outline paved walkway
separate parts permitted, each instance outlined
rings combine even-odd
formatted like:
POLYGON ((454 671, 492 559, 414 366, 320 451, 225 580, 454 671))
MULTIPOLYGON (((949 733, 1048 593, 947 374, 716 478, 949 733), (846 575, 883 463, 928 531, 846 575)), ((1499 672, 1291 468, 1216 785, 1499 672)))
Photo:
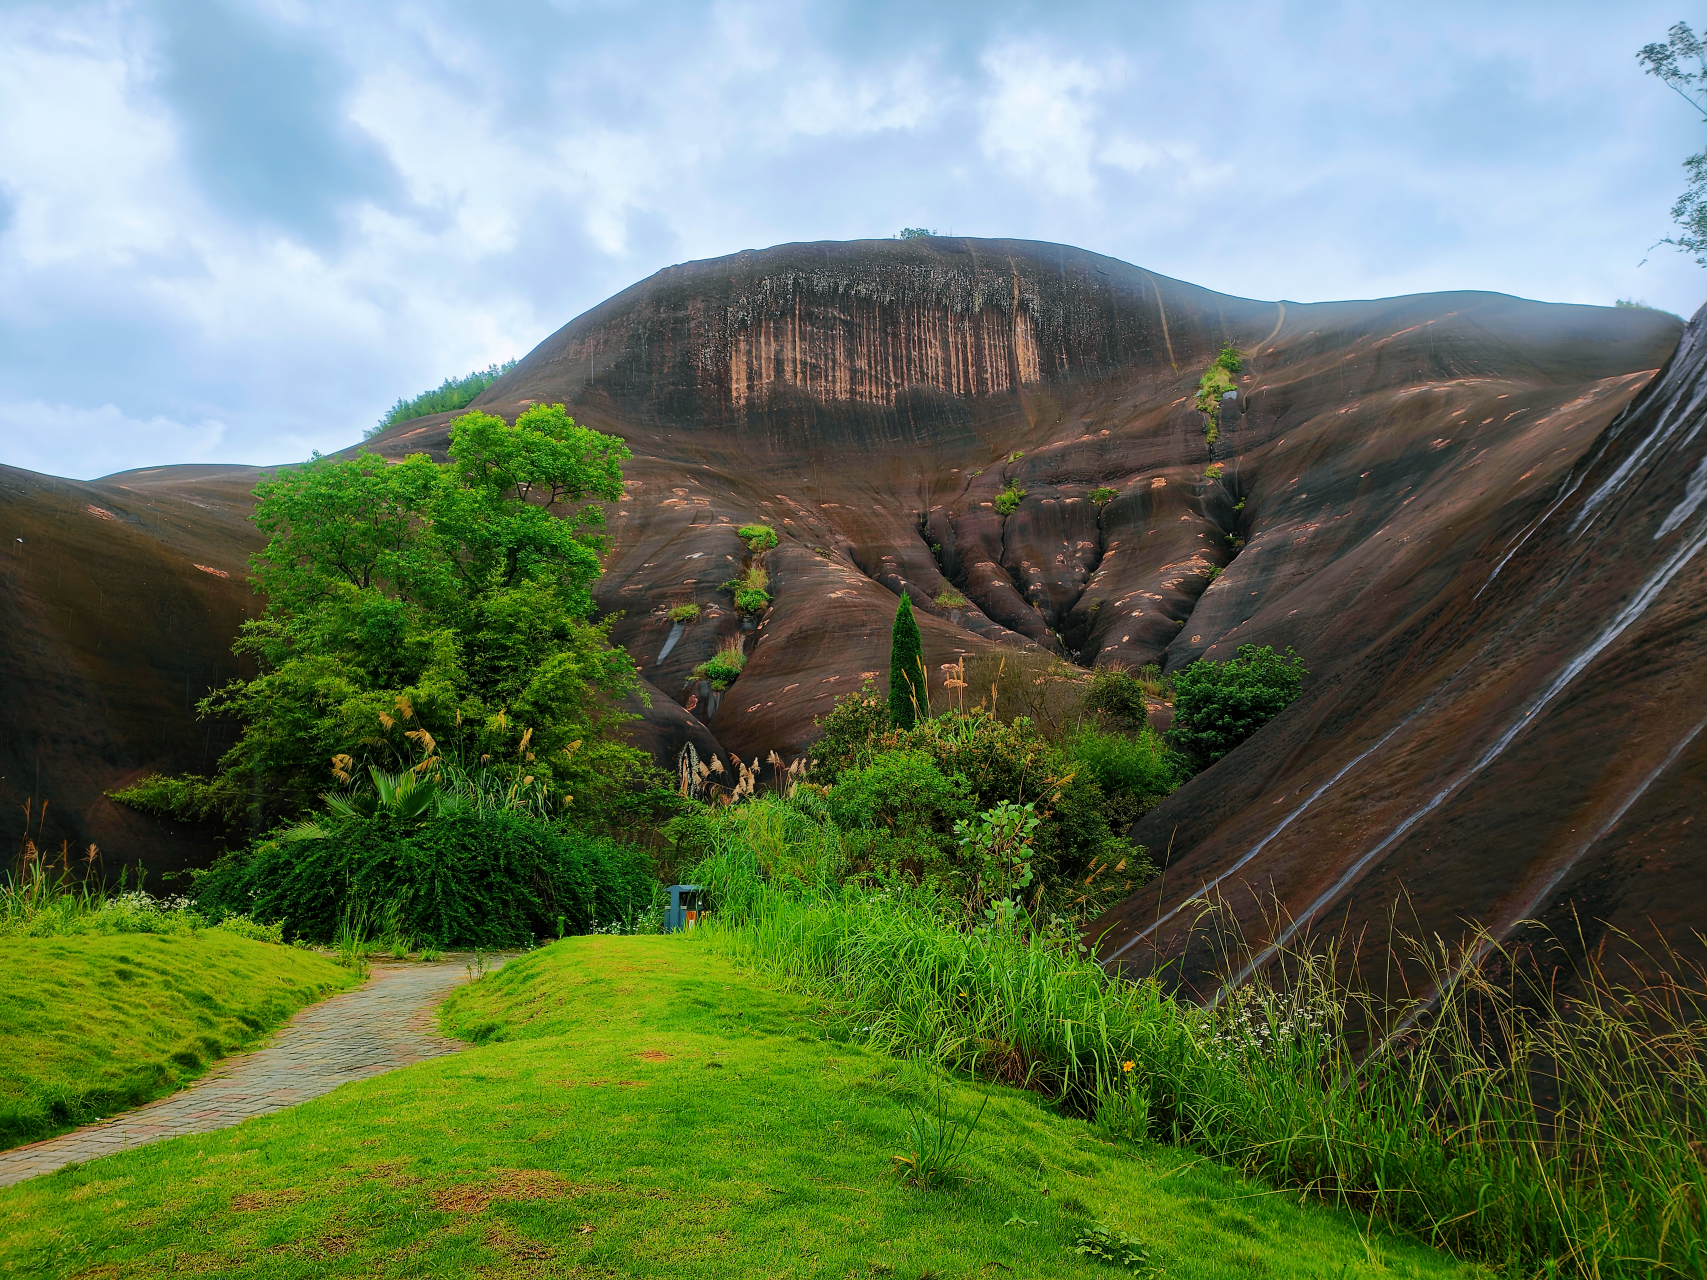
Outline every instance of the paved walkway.
MULTIPOLYGON (((375 964, 364 986, 304 1008, 257 1050, 224 1060, 181 1092, 61 1136, 0 1153, 0 1187, 135 1146, 184 1134, 214 1131, 321 1096, 346 1083, 461 1049, 464 1044, 435 1034, 434 1010, 450 989, 467 978, 463 956, 432 963, 375 964)), ((491 957, 487 970, 498 967, 505 957, 491 957)))

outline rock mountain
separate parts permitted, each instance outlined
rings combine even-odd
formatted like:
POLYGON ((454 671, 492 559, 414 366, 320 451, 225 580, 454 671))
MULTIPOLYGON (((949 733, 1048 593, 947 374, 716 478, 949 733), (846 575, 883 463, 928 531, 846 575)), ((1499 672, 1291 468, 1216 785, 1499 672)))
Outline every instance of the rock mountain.
MULTIPOLYGON (((898 591, 912 596, 930 668, 1000 646, 1048 649, 1085 665, 1227 658, 1243 642, 1296 647, 1313 673, 1298 705, 1148 816, 1136 837, 1169 858, 1164 879, 1098 923, 1103 957, 1140 968, 1166 959, 1194 972, 1216 963, 1214 939, 1182 904, 1206 890, 1222 898, 1250 938, 1307 929, 1381 928, 1402 893, 1411 927, 1456 936, 1469 918, 1506 932, 1522 916, 1583 920, 1586 933, 1707 924, 1693 808, 1707 780, 1701 614, 1707 603, 1703 343, 1663 312, 1544 304, 1473 291, 1342 303, 1256 302, 1215 293, 1081 250, 1038 242, 939 238, 789 245, 667 268, 570 322, 482 395, 475 407, 512 417, 533 402, 564 402, 582 423, 623 436, 633 453, 599 598, 652 690, 639 738, 667 758, 691 737, 702 752, 803 753, 835 697, 886 671, 887 631, 898 591), (750 631, 721 588, 747 554, 735 529, 756 519, 782 538, 765 559, 775 604, 750 631), (1199 374, 1226 342, 1246 355, 1212 446, 1192 401, 1199 374), (693 667, 738 636, 749 664, 725 695, 693 680, 693 667), (702 620, 676 630, 667 609, 692 601, 702 620), (1025 491, 1011 516, 996 505, 1007 489, 1025 491), (967 599, 952 610, 933 603, 949 587, 967 599)), ((47 833, 165 868, 207 856, 204 834, 168 831, 100 797, 146 771, 211 768, 231 730, 193 718, 193 701, 240 670, 228 647, 238 621, 258 610, 244 580, 252 467, 157 467, 83 484, 0 468, 4 798, 52 797, 47 833)), ((451 414, 404 422, 365 446, 388 456, 445 452, 451 414)))

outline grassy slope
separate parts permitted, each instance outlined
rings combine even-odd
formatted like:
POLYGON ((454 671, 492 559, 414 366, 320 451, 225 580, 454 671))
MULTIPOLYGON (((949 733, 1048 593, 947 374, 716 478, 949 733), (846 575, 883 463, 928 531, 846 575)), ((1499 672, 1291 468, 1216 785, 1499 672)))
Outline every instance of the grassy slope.
MULTIPOLYGON (((1169 1277, 1444 1277, 1474 1273, 1443 1255, 1391 1237, 1365 1242, 1351 1217, 1289 1200, 1171 1148, 1122 1149, 1045 1110, 1033 1095, 996 1088, 973 1145, 969 1186, 930 1193, 899 1185, 886 1171, 908 1119, 903 1102, 927 1096, 931 1077, 915 1066, 827 1037, 807 1001, 765 989, 689 938, 587 938, 555 943, 453 997, 446 1022, 485 1045, 346 1087, 321 1100, 220 1133, 152 1146, 0 1191, 0 1273, 151 1276, 174 1268, 255 1276, 854 1276, 1107 1276, 1119 1273, 1068 1252, 1077 1225, 1097 1218, 1152 1241, 1169 1277)), ((969 1110, 985 1090, 951 1082, 954 1109, 969 1110)))
POLYGON ((192 935, 100 934, 0 939, 0 1132, 0 1148, 31 1141, 163 1095, 203 1071, 208 1063, 282 1021, 300 1006, 351 981, 348 972, 312 953, 246 939, 220 930, 202 930, 192 935))

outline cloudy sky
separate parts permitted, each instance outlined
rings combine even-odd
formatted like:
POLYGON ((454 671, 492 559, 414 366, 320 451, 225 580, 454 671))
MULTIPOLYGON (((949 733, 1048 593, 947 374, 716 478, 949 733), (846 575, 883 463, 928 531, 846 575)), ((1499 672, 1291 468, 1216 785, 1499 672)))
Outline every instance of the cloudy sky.
POLYGON ((1707 296, 1707 271, 1663 244, 1685 157, 1707 140, 1700 118, 1636 64, 1635 51, 1686 15, 1677 0, 1532 4, 1145 3, 668 3, 421 3, 0 1, 0 463, 81 479, 163 462, 282 462, 351 444, 396 398, 530 348, 579 312, 665 265, 788 241, 890 236, 902 226, 1067 242, 1247 298, 1317 300, 1468 287, 1598 305, 1633 297, 1688 316, 1707 296))

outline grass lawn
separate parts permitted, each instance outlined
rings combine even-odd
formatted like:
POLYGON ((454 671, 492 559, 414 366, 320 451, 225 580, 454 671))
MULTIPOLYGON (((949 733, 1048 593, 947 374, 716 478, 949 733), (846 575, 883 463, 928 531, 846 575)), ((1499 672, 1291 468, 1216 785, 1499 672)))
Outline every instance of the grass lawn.
POLYGON ((164 1095, 203 1071, 211 1061, 257 1038, 303 1005, 354 980, 348 972, 314 953, 243 938, 222 930, 204 929, 192 934, 87 933, 64 936, 0 938, 0 1148, 35 1140, 164 1095))
POLYGON ((844 1041, 806 1000, 769 989, 690 938, 579 938, 549 945, 455 995, 444 1018, 478 1047, 345 1087, 322 1099, 224 1131, 141 1148, 0 1191, 0 1274, 112 1277, 191 1272, 276 1276, 1112 1276, 1120 1271, 1070 1252, 1077 1232, 1094 1221, 1143 1238, 1168 1277, 1441 1277, 1478 1275, 1474 1268, 1408 1241, 1366 1232, 1353 1216, 1299 1203, 1173 1148, 1115 1146, 1021 1091, 947 1080, 950 1109, 964 1114, 990 1098, 967 1155, 967 1181, 934 1192, 903 1185, 888 1171, 908 1124, 907 1104, 929 1100, 941 1076, 844 1041))

